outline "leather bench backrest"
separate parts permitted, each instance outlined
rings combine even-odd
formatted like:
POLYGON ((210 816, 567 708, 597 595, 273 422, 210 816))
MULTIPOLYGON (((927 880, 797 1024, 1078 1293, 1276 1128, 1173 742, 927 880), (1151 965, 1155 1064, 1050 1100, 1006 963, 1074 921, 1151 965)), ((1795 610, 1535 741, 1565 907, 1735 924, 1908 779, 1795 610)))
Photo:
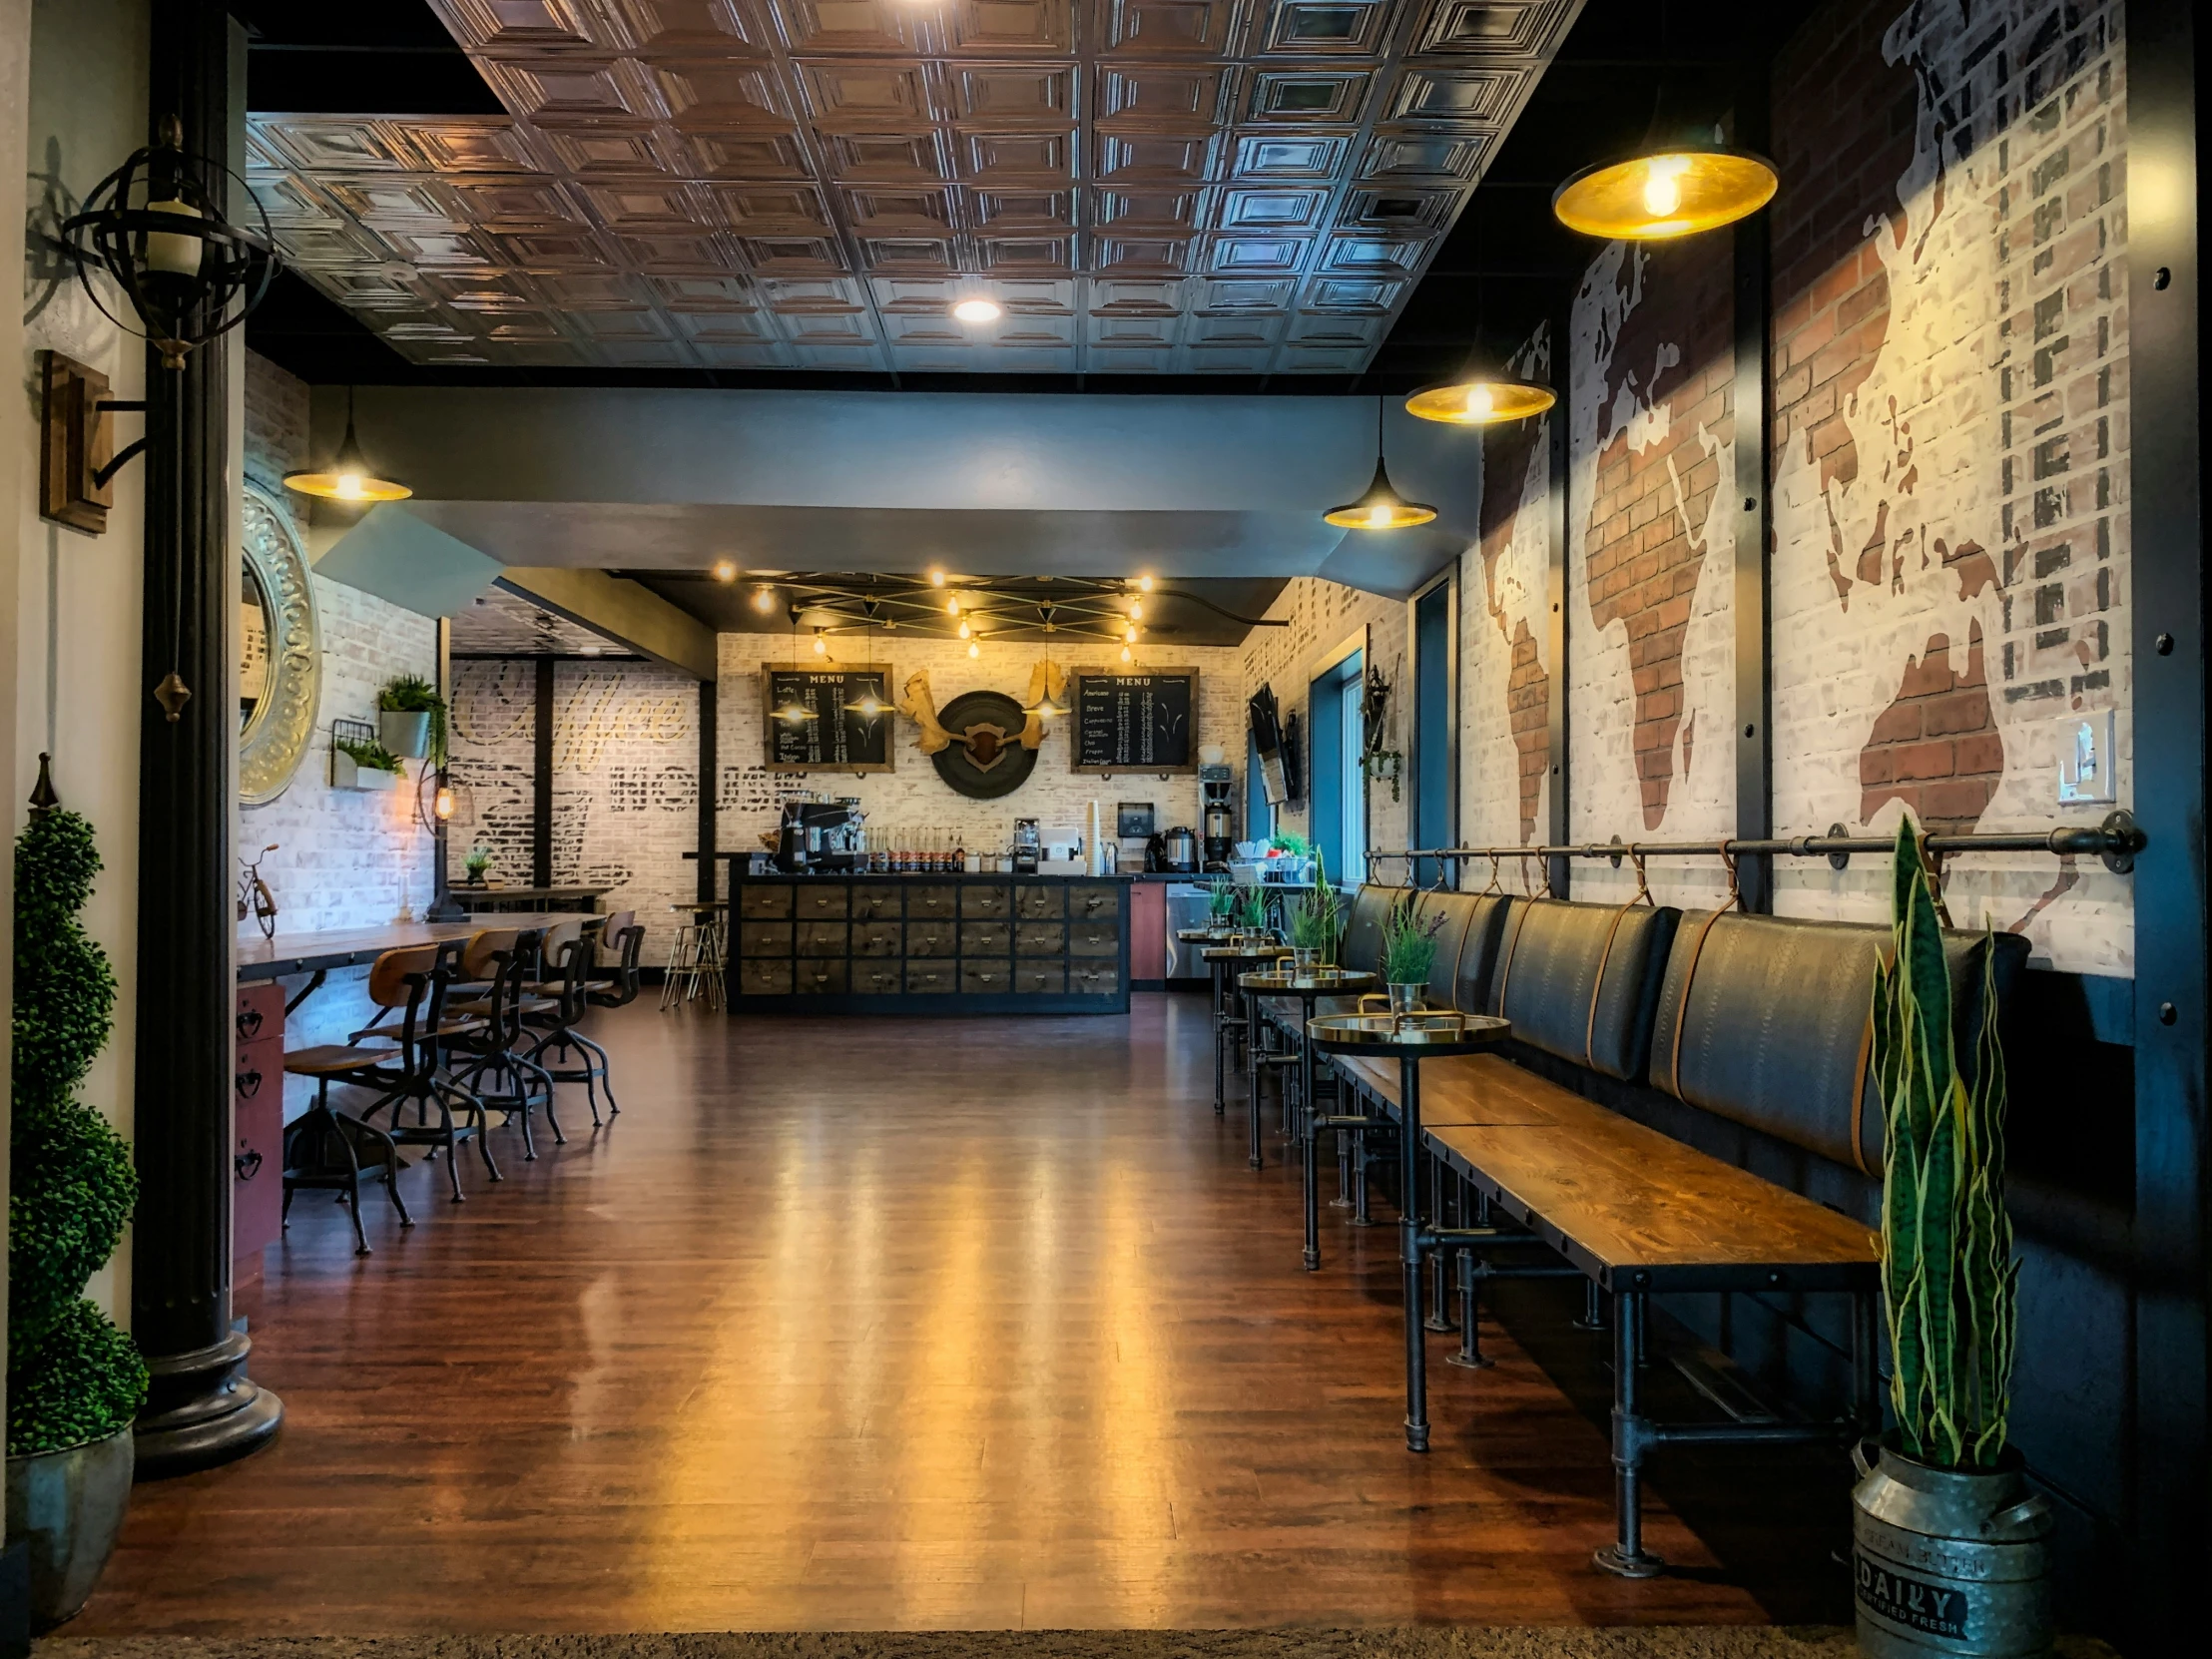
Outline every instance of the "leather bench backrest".
POLYGON ((1429 972, 1425 1000, 1433 1004, 1449 1006, 1455 989, 1456 964, 1472 918, 1472 894, 1440 889, 1419 891, 1415 901, 1415 923, 1426 928, 1439 913, 1444 919, 1435 936, 1436 949, 1429 972))
POLYGON ((1455 970, 1450 1003, 1464 1012, 1479 1013, 1486 1010, 1502 945, 1503 928, 1511 901, 1502 893, 1460 893, 1470 906, 1470 918, 1455 970))
POLYGON ((1402 888, 1366 884, 1359 889, 1354 899, 1339 952, 1342 965, 1364 971, 1379 972, 1382 924, 1391 903, 1402 888))
POLYGON ((1517 1041, 1623 1081, 1638 1081, 1646 1069, 1660 978, 1681 912, 1640 902, 1621 907, 1538 898, 1511 900, 1487 1011, 1509 1018, 1517 1041))
MULTIPOLYGON (((1869 1060, 1871 998, 1876 963, 1891 941, 1889 926, 1727 913, 1706 927, 1707 910, 1685 914, 1667 965, 1654 1026, 1650 1070, 1652 1085, 1695 1106, 1876 1177, 1883 1169, 1883 1110, 1869 1060)), ((1983 933, 1951 931, 1944 938, 1952 985, 1954 1044, 1961 1063, 1970 1065, 1979 1026, 1983 933)), ((2025 937, 1994 934, 1998 998, 2007 996, 2029 952, 2025 937)))

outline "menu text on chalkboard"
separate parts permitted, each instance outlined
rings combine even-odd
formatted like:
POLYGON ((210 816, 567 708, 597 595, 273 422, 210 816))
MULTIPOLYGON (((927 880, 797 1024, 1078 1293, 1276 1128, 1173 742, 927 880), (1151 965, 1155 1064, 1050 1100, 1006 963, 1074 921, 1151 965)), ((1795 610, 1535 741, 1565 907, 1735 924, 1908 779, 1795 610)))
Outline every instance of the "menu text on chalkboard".
POLYGON ((768 666, 763 667, 766 765, 771 772, 811 772, 888 773, 894 770, 895 711, 889 693, 893 672, 887 664, 858 668, 821 669, 768 666))
POLYGON ((1072 770, 1078 773, 1188 773, 1197 771, 1198 672, 1195 668, 1126 673, 1076 672, 1075 711, 1072 770))

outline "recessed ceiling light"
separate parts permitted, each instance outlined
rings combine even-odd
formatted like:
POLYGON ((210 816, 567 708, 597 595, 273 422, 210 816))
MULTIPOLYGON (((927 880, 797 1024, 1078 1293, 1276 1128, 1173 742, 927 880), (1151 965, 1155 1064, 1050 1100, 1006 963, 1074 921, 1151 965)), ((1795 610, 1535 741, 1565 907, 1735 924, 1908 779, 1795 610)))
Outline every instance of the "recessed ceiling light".
POLYGON ((1001 307, 994 301, 983 298, 970 298, 958 302, 952 307, 953 315, 961 321, 978 323, 996 320, 1001 314, 1001 307))
POLYGON ((724 583, 734 583, 739 575, 739 568, 734 561, 724 559, 716 562, 711 568, 711 574, 716 581, 724 583))

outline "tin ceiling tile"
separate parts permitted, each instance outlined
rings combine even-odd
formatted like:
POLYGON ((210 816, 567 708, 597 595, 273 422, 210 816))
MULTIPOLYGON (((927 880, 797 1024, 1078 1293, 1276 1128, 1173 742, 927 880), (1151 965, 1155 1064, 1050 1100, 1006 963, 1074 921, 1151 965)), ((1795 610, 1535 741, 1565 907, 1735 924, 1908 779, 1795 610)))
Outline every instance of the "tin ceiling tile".
POLYGON ((488 117, 253 116, 247 161, 280 243, 301 274, 414 360, 558 365, 883 368, 925 361, 1003 373, 1027 362, 1110 372, 1343 372, 1366 365, 1580 7, 1577 0, 430 0, 508 112, 488 117), (992 324, 950 325, 949 306, 979 293, 1004 307, 992 324), (827 320, 772 334, 755 312, 827 320), (1128 321, 1129 328, 1075 329, 1075 317, 1128 321), (909 319, 889 345, 880 318, 909 319))

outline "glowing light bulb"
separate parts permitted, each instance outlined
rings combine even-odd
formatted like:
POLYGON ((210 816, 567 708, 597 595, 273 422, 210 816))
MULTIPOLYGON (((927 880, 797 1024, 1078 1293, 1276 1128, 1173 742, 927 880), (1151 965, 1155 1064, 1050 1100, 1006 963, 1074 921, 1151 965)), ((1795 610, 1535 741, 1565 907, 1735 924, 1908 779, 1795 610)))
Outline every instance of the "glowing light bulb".
POLYGON ((363 498, 363 478, 359 473, 347 472, 339 474, 336 480, 334 494, 336 499, 348 501, 357 501, 363 498))
POLYGON ((940 569, 932 569, 929 573, 929 578, 932 585, 940 588, 944 586, 946 580, 945 573, 940 569))
POLYGON ((1138 630, 1133 626, 1125 630, 1124 637, 1125 643, 1133 645, 1136 641, 1138 636, 1138 630))
POLYGON ((819 655, 827 655, 828 650, 827 641, 819 631, 814 638, 814 652, 819 655))
POLYGON ((775 599, 773 589, 764 586, 757 590, 753 600, 756 609, 765 613, 771 611, 774 607, 775 599))
POLYGON ((440 821, 449 821, 453 816, 455 809, 454 795, 449 788, 441 787, 434 792, 433 815, 440 821))
POLYGON ((1368 516, 1368 527, 1373 528, 1389 528, 1391 515, 1387 505, 1379 504, 1370 509, 1368 516))
POLYGON ((1141 621, 1143 617, 1143 608, 1141 603, 1132 602, 1128 609, 1128 615, 1132 621, 1141 621))
POLYGON ((1129 646, 1125 645, 1120 654, 1120 660, 1125 663, 1129 663, 1133 662, 1133 651, 1129 646))
POLYGON ((947 600, 945 609, 948 615, 956 617, 960 614, 960 605, 956 596, 947 600))
POLYGON ((1141 592, 1149 593, 1154 590, 1155 580, 1151 575, 1143 575, 1138 580, 1138 586, 1141 592))
POLYGON ((711 574, 715 580, 726 584, 735 582, 739 573, 738 567, 734 561, 724 559, 716 562, 711 568, 711 574))
POLYGON ((1648 161, 1642 199, 1646 211, 1658 218, 1665 218, 1676 213, 1681 203, 1680 179, 1690 168, 1690 157, 1675 155, 1655 157, 1648 161))
POLYGON ((975 659, 979 658, 980 654, 979 644, 971 641, 967 649, 967 654, 970 659, 975 659))
POLYGON ((964 640, 971 638, 972 630, 970 624, 963 619, 958 630, 958 637, 964 640))
POLYGON ((1001 316, 1001 306, 986 298, 970 298, 959 302, 953 306, 953 314, 958 319, 967 322, 988 322, 1001 316))
POLYGON ((1465 401, 1466 412, 1472 419, 1483 420, 1489 418, 1494 412, 1495 402, 1491 386, 1486 382, 1478 382, 1469 389, 1465 401))

